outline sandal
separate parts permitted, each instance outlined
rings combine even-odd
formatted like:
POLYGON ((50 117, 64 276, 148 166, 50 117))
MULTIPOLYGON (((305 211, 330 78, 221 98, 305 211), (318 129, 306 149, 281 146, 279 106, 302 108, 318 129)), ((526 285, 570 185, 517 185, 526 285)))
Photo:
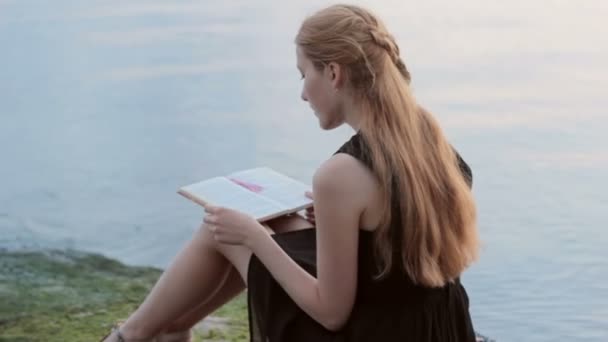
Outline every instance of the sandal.
MULTIPOLYGON (((112 335, 115 334, 117 339, 116 342, 156 342, 158 341, 154 338, 150 339, 128 339, 124 338, 120 330, 120 325, 118 324, 114 326, 113 326, 111 331, 108 334, 101 338, 102 339, 98 342, 102 342, 112 335)), ((178 342, 180 341, 175 341, 178 342)))

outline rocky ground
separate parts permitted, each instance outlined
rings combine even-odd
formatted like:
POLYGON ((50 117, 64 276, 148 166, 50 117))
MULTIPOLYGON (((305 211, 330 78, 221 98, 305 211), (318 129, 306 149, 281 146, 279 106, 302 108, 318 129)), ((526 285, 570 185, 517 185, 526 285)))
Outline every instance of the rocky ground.
MULTIPOLYGON (((160 274, 160 270, 147 267, 131 267, 99 255, 72 251, 16 252, 0 251, 0 342, 73 342, 98 341, 110 328, 115 321, 123 319, 140 303, 160 274)), ((246 301, 243 294, 197 326, 194 341, 248 341, 246 301)))
MULTIPOLYGON (((30 251, 10 252, 0 250, 0 342, 96 342, 109 331, 114 322, 122 320, 139 305, 161 273, 159 269, 147 267, 132 267, 96 254, 91 254, 74 251, 30 251)), ((194 341, 249 341, 246 299, 244 293, 224 306, 196 327, 194 341)), ((492 341, 479 335, 478 341, 492 341)))

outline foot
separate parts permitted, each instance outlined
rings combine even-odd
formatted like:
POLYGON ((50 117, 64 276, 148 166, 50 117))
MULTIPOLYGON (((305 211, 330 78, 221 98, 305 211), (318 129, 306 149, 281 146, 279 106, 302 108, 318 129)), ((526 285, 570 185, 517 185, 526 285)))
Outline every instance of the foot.
POLYGON ((113 330, 100 341, 101 342, 158 342, 156 338, 130 338, 125 335, 120 329, 118 326, 111 329, 113 330))

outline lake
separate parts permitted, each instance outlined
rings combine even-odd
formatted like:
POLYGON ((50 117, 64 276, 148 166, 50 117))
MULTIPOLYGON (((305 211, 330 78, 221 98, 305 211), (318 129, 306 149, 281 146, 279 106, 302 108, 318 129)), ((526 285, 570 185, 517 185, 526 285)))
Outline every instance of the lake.
MULTIPOLYGON (((165 266, 202 221, 202 209, 176 194, 176 188, 205 178, 264 164, 309 184, 316 167, 354 133, 347 127, 322 132, 307 104, 300 100, 301 80, 295 65, 294 37, 303 18, 330 3, 325 1, 227 1, 34 1, 0 0, 0 248, 70 248, 98 252, 130 264, 165 266)), ((500 341, 608 341, 608 236, 606 229, 608 201, 608 88, 607 1, 570 1, 403 1, 380 0, 354 2, 368 6, 383 18, 400 45, 402 57, 413 75, 412 85, 418 101, 436 115, 453 144, 472 167, 483 245, 480 260, 463 275, 463 282, 469 292, 475 329, 500 341)))

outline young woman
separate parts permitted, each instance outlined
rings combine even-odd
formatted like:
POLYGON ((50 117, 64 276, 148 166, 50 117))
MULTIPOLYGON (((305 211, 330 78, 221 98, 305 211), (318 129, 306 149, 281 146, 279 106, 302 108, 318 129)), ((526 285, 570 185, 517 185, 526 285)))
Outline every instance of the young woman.
POLYGON ((113 331, 104 341, 187 341, 190 327, 248 285, 251 341, 476 341, 468 309, 468 297, 459 280, 460 274, 476 259, 478 248, 475 202, 470 189, 471 175, 468 167, 452 148, 432 115, 417 104, 409 88, 410 76, 400 56, 397 44, 377 17, 360 7, 337 5, 323 9, 304 21, 296 38, 297 66, 303 78, 302 99, 310 104, 322 129, 329 130, 346 123, 357 133, 319 167, 313 178, 314 210, 308 217, 314 227, 296 216, 282 218, 263 225, 251 217, 231 209, 209 206, 202 226, 161 277, 145 301, 120 328, 113 331))

